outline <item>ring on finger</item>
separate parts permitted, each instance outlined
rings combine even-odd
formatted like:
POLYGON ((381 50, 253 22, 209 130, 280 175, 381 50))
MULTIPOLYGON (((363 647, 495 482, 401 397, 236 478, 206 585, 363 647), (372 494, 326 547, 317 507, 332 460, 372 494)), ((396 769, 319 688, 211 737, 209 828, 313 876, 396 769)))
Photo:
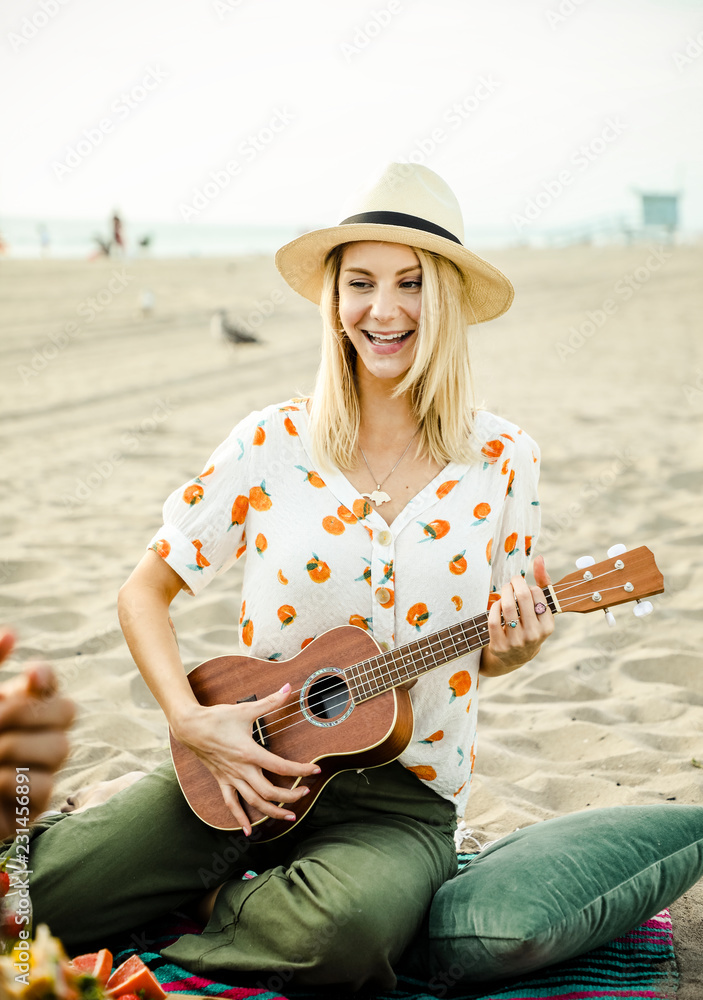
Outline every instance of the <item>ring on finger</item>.
POLYGON ((518 623, 516 620, 512 620, 506 623, 511 628, 516 628, 518 623))

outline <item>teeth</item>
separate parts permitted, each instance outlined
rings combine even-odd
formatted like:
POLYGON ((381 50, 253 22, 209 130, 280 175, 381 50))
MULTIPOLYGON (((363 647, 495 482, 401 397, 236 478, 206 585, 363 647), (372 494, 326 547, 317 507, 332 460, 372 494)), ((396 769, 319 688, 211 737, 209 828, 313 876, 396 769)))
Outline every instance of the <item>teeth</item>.
POLYGON ((392 334, 388 335, 373 333, 369 332, 369 335, 372 339, 383 342, 384 341, 391 341, 395 340, 400 339, 406 335, 410 331, 404 331, 397 334, 392 334))

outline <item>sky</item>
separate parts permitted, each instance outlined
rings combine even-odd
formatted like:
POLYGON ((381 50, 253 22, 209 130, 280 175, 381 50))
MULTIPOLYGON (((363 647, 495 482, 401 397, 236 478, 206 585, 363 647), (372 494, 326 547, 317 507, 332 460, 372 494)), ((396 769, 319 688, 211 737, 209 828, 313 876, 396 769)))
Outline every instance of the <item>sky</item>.
POLYGON ((637 191, 682 191, 682 224, 687 231, 703 231, 703 1, 679 0, 386 0, 356 3, 324 0, 6 0, 0 14, 0 128, 6 145, 0 162, 0 215, 45 219, 105 219, 115 207, 128 220, 222 224, 319 226, 337 223, 356 190, 391 160, 420 162, 444 176, 459 197, 468 228, 528 231, 556 229, 624 214, 637 219, 637 191))

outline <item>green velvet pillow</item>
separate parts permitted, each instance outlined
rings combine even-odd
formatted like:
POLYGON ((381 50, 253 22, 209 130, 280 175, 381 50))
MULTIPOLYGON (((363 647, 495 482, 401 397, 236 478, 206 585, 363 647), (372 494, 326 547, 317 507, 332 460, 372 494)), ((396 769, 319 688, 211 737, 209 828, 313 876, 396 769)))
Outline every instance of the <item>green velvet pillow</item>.
POLYGON ((425 926, 406 956, 405 969, 429 982, 463 984, 521 974, 570 958, 623 934, 669 905, 703 876, 703 806, 654 805, 617 807, 583 812, 539 823, 506 836, 478 854, 461 873, 443 885, 435 896, 425 926))

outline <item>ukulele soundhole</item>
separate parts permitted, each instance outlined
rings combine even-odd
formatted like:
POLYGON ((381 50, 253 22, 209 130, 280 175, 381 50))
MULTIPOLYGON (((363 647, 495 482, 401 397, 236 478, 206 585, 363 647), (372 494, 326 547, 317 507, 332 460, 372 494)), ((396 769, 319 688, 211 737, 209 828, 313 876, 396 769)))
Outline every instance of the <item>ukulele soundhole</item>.
POLYGON ((335 668, 323 668, 308 676, 301 690, 300 699, 301 709, 306 720, 314 725, 326 728, 338 725, 349 717, 354 705, 343 673, 335 668))

